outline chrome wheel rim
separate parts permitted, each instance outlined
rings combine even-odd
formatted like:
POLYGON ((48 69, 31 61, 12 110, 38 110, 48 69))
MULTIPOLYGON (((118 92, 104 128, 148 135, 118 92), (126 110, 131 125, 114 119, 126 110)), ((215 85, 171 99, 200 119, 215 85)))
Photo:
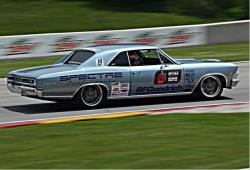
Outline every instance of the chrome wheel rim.
POLYGON ((86 86, 88 87, 84 87, 81 92, 81 98, 84 104, 88 106, 95 106, 97 105, 101 102, 102 98, 102 89, 98 86, 86 86))
POLYGON ((221 83, 219 79, 220 78, 218 78, 214 76, 209 76, 205 78, 204 78, 201 83, 201 91, 203 95, 209 98, 212 98, 217 96, 220 92, 222 87, 221 88, 221 83))

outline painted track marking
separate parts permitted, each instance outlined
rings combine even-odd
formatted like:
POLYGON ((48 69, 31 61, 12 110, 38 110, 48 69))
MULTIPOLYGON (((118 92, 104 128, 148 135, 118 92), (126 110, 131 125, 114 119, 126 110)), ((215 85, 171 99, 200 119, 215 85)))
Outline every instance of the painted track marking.
POLYGON ((236 103, 224 103, 220 104, 202 105, 193 106, 179 107, 166 108, 154 109, 143 110, 131 111, 121 112, 105 113, 88 115, 70 116, 53 118, 39 119, 35 119, 19 121, 7 122, 0 123, 0 128, 5 128, 21 126, 37 124, 59 123, 63 123, 70 122, 85 120, 103 119, 114 118, 119 118, 132 116, 149 115, 162 114, 166 114, 172 111, 178 111, 178 110, 182 111, 200 108, 212 108, 224 106, 238 106, 246 104, 248 104, 248 102, 240 102, 236 103))

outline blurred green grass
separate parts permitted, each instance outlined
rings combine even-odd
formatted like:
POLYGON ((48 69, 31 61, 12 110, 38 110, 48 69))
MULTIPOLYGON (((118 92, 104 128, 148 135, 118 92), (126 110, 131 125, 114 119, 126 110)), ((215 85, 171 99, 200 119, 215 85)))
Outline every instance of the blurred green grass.
MULTIPOLYGON (((236 44, 232 44, 210 45, 203 46, 189 47, 181 48, 165 49, 165 50, 168 54, 174 58, 185 58, 206 59, 219 59, 226 62, 240 61, 244 61, 249 60, 249 44, 247 43, 238 43, 236 44)), ((56 62, 60 57, 46 57, 44 58, 20 59, 10 60, 0 60, 0 77, 6 77, 7 73, 10 71, 18 69, 38 66, 51 64, 56 62)))
POLYGON ((246 43, 242 43, 226 44, 212 45, 208 45, 193 47, 186 47, 178 48, 166 49, 165 51, 173 57, 176 58, 185 58, 204 59, 219 59, 226 62, 245 61, 249 60, 249 44, 248 42, 246 43))
MULTIPOLYGON (((176 25, 195 24, 230 20, 230 18, 204 18, 197 16, 185 15, 172 12, 166 12, 138 11, 142 9, 130 11, 122 11, 103 8, 97 8, 98 4, 88 0, 39 0, 35 1, 29 0, 1 0, 0 11, 0 35, 10 35, 23 34, 57 32, 66 32, 81 31, 96 30, 119 29, 164 26, 176 25)), ((138 7, 144 8, 140 4, 138 7)), ((116 4, 120 4, 118 1, 116 4)))
POLYGON ((84 169, 96 169, 100 168, 115 169, 142 169, 146 168, 155 169, 234 169, 247 168, 249 165, 249 113, 228 113, 212 114, 173 114, 143 117, 135 117, 116 119, 99 120, 59 124, 36 125, 23 127, 4 129, 0 129, 0 148, 1 152, 0 163, 0 168, 5 169, 75 169, 79 168, 84 169))

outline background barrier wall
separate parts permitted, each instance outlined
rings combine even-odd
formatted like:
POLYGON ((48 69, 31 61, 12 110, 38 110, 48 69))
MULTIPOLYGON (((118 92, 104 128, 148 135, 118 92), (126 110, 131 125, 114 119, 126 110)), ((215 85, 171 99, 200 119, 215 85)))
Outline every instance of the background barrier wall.
POLYGON ((226 43, 230 43, 245 42, 249 41, 249 21, 241 21, 237 22, 230 22, 222 24, 213 24, 207 25, 207 44, 213 44, 226 43))
POLYGON ((225 43, 240 42, 249 41, 249 20, 244 21, 240 21, 210 24, 179 26, 168 27, 150 28, 106 31, 84 32, 62 33, 41 34, 10 36, 4 36, 0 37, 0 59, 28 58, 32 57, 53 56, 64 55, 77 48, 81 48, 93 45, 95 45, 125 43, 133 43, 148 44, 158 46, 162 48, 167 48, 189 46, 206 44, 225 43))

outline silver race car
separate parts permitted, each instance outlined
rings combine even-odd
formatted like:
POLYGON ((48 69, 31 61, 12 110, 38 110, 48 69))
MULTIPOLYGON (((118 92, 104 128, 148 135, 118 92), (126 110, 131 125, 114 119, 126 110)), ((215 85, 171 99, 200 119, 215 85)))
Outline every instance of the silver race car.
POLYGON ((96 46, 75 50, 61 59, 53 65, 44 66, 12 71, 7 75, 7 87, 12 92, 18 93, 24 96, 48 100, 56 100, 69 99, 79 102, 85 106, 92 107, 97 106, 109 99, 134 98, 156 96, 195 95, 210 99, 216 98, 220 96, 224 88, 231 88, 239 83, 238 72, 238 68, 235 64, 223 62, 216 60, 173 59, 157 47, 144 45, 126 44, 108 45, 96 46))

